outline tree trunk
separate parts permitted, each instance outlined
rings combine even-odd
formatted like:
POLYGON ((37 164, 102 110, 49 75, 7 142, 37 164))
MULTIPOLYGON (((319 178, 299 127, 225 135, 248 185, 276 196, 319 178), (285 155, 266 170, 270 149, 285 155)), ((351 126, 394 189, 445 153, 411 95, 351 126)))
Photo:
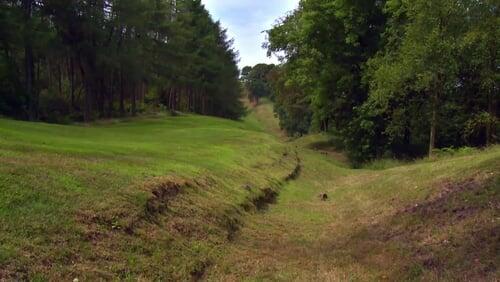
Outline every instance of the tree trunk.
POLYGON ((137 88, 139 87, 135 86, 132 89, 131 106, 131 110, 132 116, 136 116, 137 111, 136 104, 137 88))
POLYGON ((168 89, 168 93, 167 106, 170 111, 172 110, 172 87, 169 87, 168 89))
POLYGON ((174 104, 174 109, 175 111, 179 111, 180 109, 180 102, 181 94, 181 90, 177 89, 175 93, 174 104))
POLYGON ((62 83, 63 75, 62 68, 61 66, 62 62, 58 64, 58 86, 59 96, 62 97, 63 95, 62 83))
POLYGON ((140 109, 144 109, 145 99, 146 94, 148 90, 147 85, 144 81, 142 82, 141 83, 140 100, 140 109))
POLYGON ((202 92, 201 97, 201 114, 204 115, 206 114, 206 102, 204 92, 202 92))
POLYGON ((177 88, 173 87, 171 92, 170 99, 170 108, 171 112, 174 112, 175 110, 175 101, 176 89, 177 88))
POLYGON ((109 119, 110 118, 113 116, 114 106, 114 100, 115 82, 115 76, 113 73, 111 76, 111 86, 109 94, 108 105, 108 111, 107 115, 109 119))
POLYGON ((97 93, 97 103, 100 118, 104 117, 105 106, 106 92, 106 88, 104 78, 100 78, 99 81, 99 93, 97 93))
POLYGON ((189 86, 187 89, 187 104, 188 112, 192 112, 192 103, 191 90, 189 86))
MULTIPOLYGON (((34 82, 34 61, 33 50, 32 45, 30 41, 32 39, 26 39, 24 48, 25 48, 24 52, 25 58, 24 57, 25 71, 25 86, 29 101, 29 111, 28 115, 30 120, 37 120, 38 104, 38 95, 36 94, 34 82)), ((22 1, 25 20, 25 24, 29 26, 31 25, 30 21, 31 21, 33 5, 33 0, 24 0, 22 1)), ((25 38, 28 38, 32 36, 25 35, 25 38)), ((26 30, 30 31, 31 27, 26 30)))
POLYGON ((198 112, 197 107, 198 89, 197 91, 196 87, 194 90, 193 88, 193 112, 196 113, 198 112))
POLYGON ((125 115, 124 98, 124 93, 123 76, 123 71, 120 71, 120 116, 124 117, 123 116, 125 115))
POLYGON ((74 61, 72 57, 70 55, 69 64, 69 73, 70 91, 71 107, 71 111, 73 111, 75 107, 75 89, 74 70, 74 61))
POLYGON ((84 112, 83 110, 84 118, 84 122, 90 122, 91 104, 90 94, 92 90, 84 69, 84 67, 80 58, 80 62, 79 65, 83 83, 84 85, 85 90, 84 105, 84 112))
MULTIPOLYGON (((498 81, 496 81, 492 88, 487 92, 489 92, 488 99, 488 112, 490 116, 490 121, 487 126, 486 139, 486 145, 491 146, 496 140, 496 124, 492 121, 497 121, 498 99, 498 92, 494 90, 499 88, 498 81)), ((490 64, 489 68, 494 74, 498 67, 497 63, 496 65, 497 59, 498 49, 497 44, 493 42, 499 42, 497 41, 492 41, 489 50, 490 64)))
MULTIPOLYGON (((488 112, 489 114, 491 119, 496 119, 497 115, 497 103, 495 95, 496 94, 492 91, 491 90, 488 100, 488 112)), ((489 122, 486 129, 486 146, 490 146, 496 141, 494 141, 496 133, 495 130, 496 125, 492 122, 489 122)))
POLYGON ((437 117, 438 105, 438 95, 436 91, 432 96, 432 103, 431 107, 432 107, 431 111, 432 111, 431 115, 430 128, 429 152, 429 157, 432 157, 435 148, 436 140, 437 117))

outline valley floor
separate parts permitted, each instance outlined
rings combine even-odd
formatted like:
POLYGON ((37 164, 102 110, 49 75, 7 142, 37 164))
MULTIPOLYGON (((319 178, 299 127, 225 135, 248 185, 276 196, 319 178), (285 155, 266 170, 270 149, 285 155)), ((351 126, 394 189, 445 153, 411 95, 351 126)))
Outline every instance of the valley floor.
POLYGON ((450 157, 432 161, 424 161, 383 170, 352 170, 330 156, 311 150, 319 137, 309 137, 295 142, 302 160, 301 176, 282 189, 277 203, 266 212, 254 214, 248 217, 239 237, 227 247, 225 255, 213 268, 207 279, 215 281, 277 281, 399 281, 408 280, 431 281, 498 281, 500 260, 500 147, 469 155, 450 157), (322 199, 324 194, 328 196, 327 200, 322 199))
POLYGON ((500 183, 498 175, 498 151, 485 153, 481 156, 456 158, 438 163, 417 164, 383 171, 349 171, 314 153, 302 152, 303 168, 300 177, 282 190, 277 203, 267 211, 249 216, 238 238, 230 244, 220 262, 214 266, 208 278, 214 281, 373 281, 382 280, 397 281, 410 280, 433 281, 498 281, 500 226, 500 183), (326 201, 321 200, 324 193, 329 197, 326 201))
POLYGON ((430 281, 499 281, 500 274, 500 147, 377 170, 351 170, 337 154, 314 150, 326 137, 318 135, 289 141, 280 134, 269 103, 255 108, 245 122, 233 122, 194 116, 144 119, 140 121, 103 123, 87 127, 66 127, 0 120, 0 280, 56 280, 77 278, 81 281, 100 279, 108 280, 310 281, 398 281, 407 280, 430 281))

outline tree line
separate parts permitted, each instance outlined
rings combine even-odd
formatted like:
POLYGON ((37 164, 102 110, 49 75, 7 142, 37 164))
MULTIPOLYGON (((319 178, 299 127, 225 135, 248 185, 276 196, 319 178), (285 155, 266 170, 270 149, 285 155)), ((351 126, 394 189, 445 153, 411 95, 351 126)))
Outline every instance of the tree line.
POLYGON ((247 98, 255 104, 259 103, 260 98, 265 97, 272 97, 272 91, 269 76, 271 72, 275 69, 275 65, 271 64, 270 65, 261 63, 254 66, 247 66, 242 69, 240 78, 242 82, 244 89, 247 93, 247 98))
POLYGON ((499 117, 498 110, 500 70, 500 22, 498 1, 490 0, 301 0, 298 8, 280 19, 268 33, 267 51, 280 57, 282 64, 271 72, 270 81, 275 101, 275 110, 280 119, 282 127, 291 135, 317 130, 331 132, 336 138, 336 143, 345 149, 356 163, 379 157, 403 157, 412 158, 434 153, 435 148, 467 146, 484 146, 498 142, 499 117))
POLYGON ((240 101, 241 89, 237 64, 238 56, 220 23, 215 22, 199 0, 0 0, 0 114, 17 118, 53 122, 76 121, 91 121, 95 119, 136 114, 149 108, 163 108, 173 111, 186 111, 229 118, 238 118, 245 112, 240 101))

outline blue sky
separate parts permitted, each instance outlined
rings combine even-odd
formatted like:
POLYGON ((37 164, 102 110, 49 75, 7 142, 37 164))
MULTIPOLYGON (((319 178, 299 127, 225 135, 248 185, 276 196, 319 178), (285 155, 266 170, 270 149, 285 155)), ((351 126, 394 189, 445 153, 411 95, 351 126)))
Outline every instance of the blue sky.
POLYGON ((262 31, 269 29, 277 19, 283 16, 289 11, 297 7, 299 0, 202 0, 206 7, 210 12, 214 20, 220 20, 223 27, 228 28, 228 36, 235 39, 235 48, 240 52, 240 68, 247 65, 253 66, 258 63, 275 63, 278 61, 274 58, 271 59, 266 56, 266 50, 261 48, 262 43, 265 42, 265 35, 262 31))

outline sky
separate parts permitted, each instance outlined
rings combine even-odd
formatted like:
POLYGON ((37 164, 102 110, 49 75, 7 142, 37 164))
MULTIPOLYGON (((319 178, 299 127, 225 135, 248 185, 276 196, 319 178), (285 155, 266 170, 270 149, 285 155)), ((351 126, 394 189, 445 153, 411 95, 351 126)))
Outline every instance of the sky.
POLYGON ((240 57, 240 68, 248 65, 252 66, 259 63, 277 63, 277 58, 268 58, 266 50, 262 48, 262 44, 266 41, 266 35, 262 32, 269 29, 274 25, 275 21, 297 7, 299 0, 201 0, 215 21, 220 20, 223 27, 228 29, 228 36, 235 39, 235 49, 239 51, 240 57))

